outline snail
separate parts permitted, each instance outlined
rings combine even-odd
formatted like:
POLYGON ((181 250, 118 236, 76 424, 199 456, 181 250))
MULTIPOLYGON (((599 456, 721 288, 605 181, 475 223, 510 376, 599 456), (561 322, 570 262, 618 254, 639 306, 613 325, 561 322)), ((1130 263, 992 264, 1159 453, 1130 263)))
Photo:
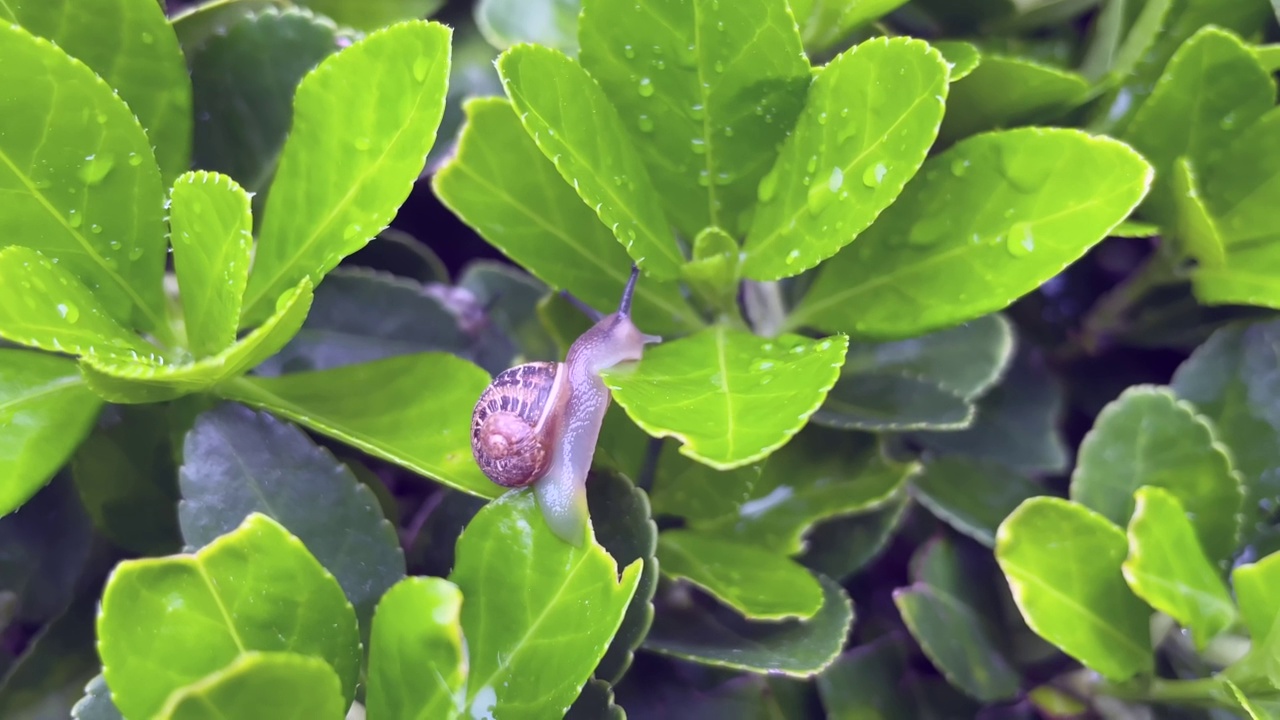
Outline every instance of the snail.
POLYGON ((632 298, 639 271, 634 264, 616 312, 603 316, 591 310, 595 324, 572 343, 564 362, 528 362, 500 372, 482 393, 473 410, 471 436, 473 454, 482 471, 492 481, 506 488, 521 488, 532 485, 543 516, 556 536, 580 547, 588 518, 585 484, 611 394, 598 373, 621 363, 640 360, 645 345, 660 342, 662 338, 640 332, 630 318, 632 298))

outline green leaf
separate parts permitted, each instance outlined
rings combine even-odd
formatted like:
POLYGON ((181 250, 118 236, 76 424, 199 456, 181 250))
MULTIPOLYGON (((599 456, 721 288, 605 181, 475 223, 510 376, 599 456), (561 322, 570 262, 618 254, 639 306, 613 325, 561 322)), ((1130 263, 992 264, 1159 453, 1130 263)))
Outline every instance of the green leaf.
POLYGON ((98 301, 100 296, 81 283, 65 266, 35 250, 19 246, 10 246, 0 251, 0 336, 17 343, 50 351, 89 356, 113 356, 145 363, 163 362, 159 350, 119 324, 98 301))
POLYGON ((959 600, 926 584, 917 584, 893 591, 893 600, 912 635, 932 662, 956 686, 969 695, 985 703, 1016 697, 1020 690, 1020 678, 985 631, 977 613, 959 600))
POLYGON ((790 4, 803 37, 805 50, 811 54, 820 53, 839 43, 854 29, 882 17, 905 3, 905 0, 857 0, 851 2, 847 0, 790 0, 790 4))
MULTIPOLYGON (((715 521, 722 518, 737 516, 740 505, 746 500, 759 480, 763 464, 754 463, 727 470, 718 470, 681 454, 679 442, 664 439, 653 471, 654 479, 652 498, 655 514, 686 518, 690 522, 715 521)), ((617 442, 639 442, 643 451, 645 444, 643 431, 639 431, 640 438, 618 437, 617 442)), ((645 460, 637 456, 634 472, 638 474, 645 460)), ((606 415, 605 430, 610 426, 610 418, 606 415)), ((605 452, 614 453, 613 448, 602 448, 605 452)), ((602 446, 607 438, 602 430, 602 446)), ((625 413, 619 423, 626 419, 625 413)))
POLYGON ((213 356, 235 343, 243 294, 247 280, 253 244, 250 199, 247 193, 229 177, 197 170, 180 176, 171 190, 169 222, 175 269, 179 285, 189 347, 198 358, 213 356))
POLYGON ((117 320, 153 330, 163 325, 162 277, 164 266, 161 177, 148 138, 129 107, 94 72, 42 38, 32 36, 18 27, 0 23, 0 51, 6 59, 0 69, 0 192, 7 198, 0 216, 0 235, 6 244, 15 242, 38 250, 62 262, 64 267, 91 288, 108 313, 117 320))
POLYGON ((646 273, 667 281, 676 277, 684 260, 667 223, 660 201, 637 149, 628 141, 620 114, 599 85, 581 65, 557 50, 524 44, 503 52, 497 63, 504 86, 526 130, 566 183, 570 183, 646 273))
POLYGON ((1092 430, 1082 439, 1070 487, 1072 499, 1097 512, 1119 526, 1127 525, 1135 508, 1134 491, 1145 485, 1169 490, 1185 507, 1193 508, 1195 533, 1209 560, 1220 565, 1234 553, 1237 544, 1242 494, 1240 477, 1233 471, 1229 451, 1216 440, 1211 423, 1166 389, 1140 385, 1129 388, 1099 413, 1092 430))
POLYGON ((1280 613, 1280 599, 1274 592, 1275 584, 1280 581, 1280 553, 1273 553, 1257 561, 1240 565, 1233 569, 1231 576, 1232 584, 1242 620, 1251 637, 1257 644, 1270 635, 1275 620, 1280 613))
POLYGON ((468 660, 460 620, 463 597, 457 587, 442 578, 408 577, 389 589, 378 604, 369 651, 368 689, 365 703, 369 717, 410 720, 448 719, 456 717, 455 697, 461 694, 466 683, 468 660))
POLYGON ((813 341, 792 334, 769 340, 748 333, 718 326, 675 341, 658 344, 648 349, 642 362, 626 368, 619 366, 602 374, 615 399, 641 428, 654 437, 672 436, 683 442, 682 454, 718 469, 728 469, 759 460, 786 443, 805 423, 835 381, 847 347, 847 338, 841 335, 813 341))
MULTIPOLYGON (((898 463, 887 457, 872 435, 843 433, 810 426, 768 459, 758 477, 748 473, 718 473, 701 481, 686 477, 680 479, 680 504, 668 503, 668 507, 716 507, 712 494, 724 497, 719 513, 700 513, 701 517, 689 520, 690 526, 788 556, 799 554, 806 547, 805 534, 817 523, 837 517, 869 512, 889 502, 919 466, 916 462, 898 463)), ((664 476, 662 488, 669 484, 664 476)))
POLYGON ((910 720, 914 717, 910 711, 911 701, 906 695, 902 680, 908 671, 906 651, 899 636, 885 636, 873 641, 856 646, 840 656, 816 677, 815 684, 827 717, 843 720, 910 720))
POLYGON ((1172 223, 1168 233, 1182 254, 1197 261, 1197 266, 1191 274, 1195 295, 1207 302, 1211 301, 1224 279, 1230 280, 1230 271, 1223 272, 1227 259, 1222 234, 1206 205, 1195 170, 1187 158, 1181 157, 1173 162, 1171 173, 1173 202, 1172 223))
POLYGON ((1165 25, 1173 0, 1149 0, 1142 3, 1126 1, 1106 3, 1098 12, 1090 43, 1080 64, 1080 72, 1087 79, 1106 88, 1127 80, 1134 67, 1150 49, 1165 25))
MULTIPOLYGON (((330 19, 317 17, 303 9, 268 6, 255 13, 241 0, 228 7, 226 25, 203 42, 188 49, 195 115, 193 157, 196 167, 229 175, 253 195, 254 223, 260 223, 265 200, 292 122, 294 94, 302 78, 351 37, 341 34, 330 19), (242 110, 247 107, 254 108, 250 114, 242 110)), ((175 20, 175 28, 183 33, 183 23, 175 20)))
POLYGON ((658 559, 662 573, 669 578, 689 581, 750 619, 761 620, 810 619, 821 609, 823 602, 822 587, 810 572, 786 558, 765 550, 693 530, 673 530, 661 533, 658 540, 658 559))
POLYGON ((939 40, 930 44, 942 54, 950 66, 949 82, 954 83, 970 74, 977 68, 981 61, 981 54, 978 48, 971 43, 957 40, 939 40))
POLYGON ((261 514, 252 514, 237 528, 194 554, 123 561, 115 567, 104 591, 97 626, 99 651, 114 702, 126 716, 149 717, 160 710, 170 693, 223 669, 249 652, 291 652, 322 659, 337 673, 344 703, 351 703, 360 661, 357 622, 336 580, 281 526, 261 514))
POLYGON ((165 182, 170 181, 188 168, 190 162, 192 119, 192 89, 183 55, 173 30, 169 27, 163 8, 156 3, 133 0, 97 0, 89 4, 76 0, 8 0, 0 11, 0 16, 7 15, 31 33, 47 39, 94 71, 128 106, 146 131, 165 182))
POLYGON ((1037 495, 1046 494, 1044 488, 1022 474, 997 463, 960 457, 942 457, 924 465, 924 470, 911 481, 912 495, 932 513, 955 529, 989 548, 994 547, 998 527, 1022 502, 1037 495))
POLYGON ((1090 85, 1080 75, 1026 59, 989 54, 983 54, 976 68, 964 78, 954 83, 946 104, 946 114, 938 134, 941 142, 948 144, 987 130, 1042 122, 1061 114, 1086 99, 1090 85))
MULTIPOLYGON (((433 178, 433 188, 443 203, 490 243, 552 288, 567 289, 591 306, 605 312, 615 308, 628 278, 631 259, 610 231, 564 180, 523 128, 511 103, 503 98, 470 99, 464 106, 467 119, 456 156, 433 178)), ((653 333, 683 333, 701 326, 701 321, 681 296, 677 285, 647 276, 636 285, 633 314, 638 325, 653 333)))
POLYGON ((315 559, 336 578, 363 626, 367 626, 380 597, 405 574, 405 561, 395 529, 385 519, 374 494, 327 451, 315 445, 300 429, 265 414, 226 404, 202 413, 185 437, 179 478, 182 497, 178 512, 184 539, 189 547, 202 548, 238 527, 249 514, 258 513, 271 517, 302 543, 315 559))
POLYGON ((490 503, 476 515, 458 540, 456 563, 450 578, 463 592, 462 622, 470 664, 465 705, 473 715, 538 717, 565 714, 619 627, 639 580, 642 562, 631 562, 619 576, 617 564, 593 538, 578 548, 558 538, 543 519, 532 492, 521 491, 509 493, 490 503))
POLYGON ((1143 202, 1142 215, 1166 224, 1174 217, 1175 187, 1172 183, 1175 159, 1187 156, 1195 168, 1203 167, 1238 131, 1256 121, 1275 105, 1276 85, 1269 73, 1262 68, 1250 48, 1236 35, 1215 27, 1204 27, 1185 42, 1173 56, 1152 93, 1127 126, 1123 138, 1152 163, 1156 170, 1156 178, 1150 196, 1143 202))
POLYGON ((691 605, 660 608, 643 647, 650 651, 708 665, 751 672, 769 672, 795 677, 810 677, 820 672, 837 657, 853 622, 853 608, 848 597, 838 584, 823 576, 818 576, 823 590, 822 608, 811 619, 774 622, 750 622, 726 608, 717 613, 691 605))
POLYGON ((196 52, 216 36, 226 34, 230 28, 245 18, 260 13, 264 14, 281 8, 285 0, 213 0, 198 5, 175 7, 169 21, 189 62, 196 52))
POLYGON ((474 5, 474 15, 476 24, 487 41, 497 48, 505 49, 521 43, 532 43, 560 50, 571 55, 577 52, 577 25, 581 7, 581 0, 478 0, 474 5))
POLYGON ((1030 472, 1063 472, 1069 467, 1067 451, 1059 424, 1064 408, 1064 392, 1059 379, 1051 373, 1045 363, 1028 350, 1015 356, 1004 379, 977 403, 977 417, 970 427, 962 431, 915 433, 909 437, 936 453, 946 456, 956 455, 1001 463, 1015 470, 1030 472), (1009 437, 1019 437, 1019 442, 1009 443, 1009 437))
POLYGON ((584 4, 579 27, 580 61, 617 109, 626 133, 639 152, 670 220, 683 237, 692 238, 709 225, 737 232, 741 215, 755 203, 756 187, 777 156, 777 147, 795 124, 811 81, 810 68, 784 0, 693 1, 645 0, 637 12, 634 0, 591 0, 584 4))
POLYGON ((845 581, 880 556, 896 532, 910 503, 906 491, 900 491, 889 498, 887 502, 870 512, 848 517, 843 517, 815 526, 808 534, 806 551, 797 559, 805 566, 830 577, 845 581))
POLYGON ((422 283, 451 283, 450 272, 443 261, 427 244, 408 233, 395 228, 386 228, 365 247, 348 258, 348 262, 338 269, 363 268, 390 273, 397 276, 412 279, 422 283))
POLYGON ((97 528, 115 543, 136 553, 147 555, 163 554, 176 551, 181 547, 177 510, 179 496, 169 431, 178 422, 170 408, 160 405, 109 406, 92 434, 81 443, 72 460, 72 474, 82 502, 97 528))
POLYGON ((0 426, 5 430, 0 435, 0 475, 0 517, 20 507, 48 482, 90 432, 102 404, 86 387, 74 363, 62 358, 28 351, 0 349, 0 426))
POLYGON ((1186 510, 1175 495, 1160 487, 1144 485, 1135 492, 1136 508, 1128 527, 1129 554, 1122 567, 1126 580, 1133 591, 1159 611, 1164 612, 1190 631, 1197 649, 1202 651, 1212 639, 1232 625, 1236 619, 1235 606, 1218 571, 1205 555, 1186 510))
POLYGON ((1127 146, 1113 140, 1059 128, 1022 128, 970 137, 928 160, 896 201, 857 242, 826 263, 811 288, 787 321, 790 328, 809 326, 884 339, 908 337, 950 326, 1004 308, 1076 260, 1128 216, 1145 193, 1153 175, 1150 166, 1127 146))
MULTIPOLYGON (((551 295, 547 286, 532 276, 509 264, 496 261, 476 260, 468 263, 451 295, 469 298, 475 307, 482 308, 488 324, 477 332, 476 346, 468 356, 494 375, 520 362, 532 360, 559 360, 562 356, 554 340, 544 327, 538 314, 538 303, 551 295)), ((460 323, 467 327, 468 314, 460 315, 460 323)))
POLYGON ((942 55, 923 41, 907 38, 874 38, 844 52, 817 73, 803 111, 773 167, 759 184, 757 208, 744 247, 743 274, 757 280, 772 280, 797 275, 831 257, 867 229, 896 198, 918 170, 936 136, 948 90, 948 66, 942 55))
POLYGON ((36 625, 54 620, 64 613, 75 597, 79 580, 86 567, 94 538, 92 526, 75 496, 75 490, 64 475, 56 477, 20 508, 0 518, 0 594, 5 600, 3 623, 8 626, 11 621, 36 625))
POLYGON ((377 32, 322 61, 297 87, 291 129, 270 191, 246 295, 242 325, 268 314, 275 297, 305 277, 317 285, 324 274, 386 227, 419 176, 441 119, 450 61, 450 29, 436 22, 410 21, 377 32))
POLYGON ((5 672, 0 682, 0 713, 8 720, 43 720, 54 717, 69 718, 72 707, 83 695, 84 685, 99 671, 99 662, 94 648, 93 623, 98 599, 87 593, 81 595, 66 611, 46 625, 31 637, 22 653, 5 672))
POLYGON ((584 686, 582 691, 564 716, 564 720, 626 720, 626 713, 619 706, 614 703, 614 690, 608 683, 592 677, 584 686))
POLYGON ((233 717, 245 720, 308 720, 312 718, 338 718, 343 714, 345 705, 340 681, 333 668, 323 660, 312 656, 287 652, 243 652, 225 667, 175 692, 168 700, 158 716, 170 720, 220 720, 233 717))
POLYGON ((483 370, 452 355, 428 353, 402 356, 323 371, 291 374, 276 378, 245 378, 218 388, 222 396, 261 408, 373 455, 432 478, 462 492, 488 498, 497 497, 504 489, 485 478, 471 454, 469 430, 472 407, 491 379, 483 370))
POLYGON ((420 19, 432 15, 444 4, 444 0, 363 0, 359 2, 348 0, 296 0, 301 4, 327 16, 344 26, 370 31, 404 20, 420 19))
POLYGON ((1244 710, 1252 720, 1269 720, 1274 716, 1266 709, 1259 706, 1248 698, 1238 686, 1233 683, 1229 679, 1223 678, 1224 684, 1229 688, 1239 704, 1242 710, 1244 710))
POLYGON ((1248 543, 1262 533, 1272 509, 1280 500, 1280 478, 1272 469, 1280 465, 1280 413, 1280 388, 1274 381, 1280 362, 1276 353, 1280 345, 1280 322, 1231 325, 1218 330, 1179 367, 1172 378, 1171 387, 1180 398, 1193 403, 1197 411, 1212 423, 1218 437, 1230 450, 1233 467, 1242 477, 1245 498, 1242 508, 1242 541, 1248 543))
POLYGON ((1128 549, 1124 532, 1100 515, 1082 506, 1059 498, 1039 497, 1027 500, 1002 523, 997 534, 995 554, 1025 621, 1037 634, 1111 681, 1124 681, 1139 673, 1149 672, 1154 668, 1149 628, 1150 609, 1130 591, 1120 570, 1128 549))
POLYGON ((910 339, 885 343, 851 342, 841 376, 821 407, 814 415, 814 422, 836 428, 873 430, 956 429, 967 427, 973 420, 972 400, 990 388, 1006 369, 1012 356, 1012 332, 1008 322, 1000 314, 991 314, 961 325, 910 339))
POLYGON ((257 368, 257 375, 270 375, 328 369, 402 355, 431 351, 451 352, 463 356, 470 355, 472 341, 459 326, 459 322, 439 298, 426 294, 422 285, 409 280, 358 268, 338 268, 331 272, 317 290, 311 309, 297 334, 277 353, 257 368))
POLYGON ((91 388, 108 401, 118 403, 140 403, 165 401, 195 392, 206 391, 243 374, 278 351, 295 335, 305 319, 312 300, 312 288, 309 279, 303 278, 298 285, 284 293, 277 302, 276 311, 265 322, 231 346, 215 355, 189 363, 166 365, 153 365, 89 356, 81 361, 81 369, 91 388))

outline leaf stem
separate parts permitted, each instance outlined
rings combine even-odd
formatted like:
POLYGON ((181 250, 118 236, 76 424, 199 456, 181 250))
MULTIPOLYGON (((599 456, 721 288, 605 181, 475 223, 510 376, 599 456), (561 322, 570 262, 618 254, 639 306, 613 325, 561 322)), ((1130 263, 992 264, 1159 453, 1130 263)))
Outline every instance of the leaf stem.
POLYGON ((1162 286, 1176 283, 1181 279, 1172 259, 1159 245, 1137 270, 1101 297, 1092 307, 1082 323, 1082 335, 1080 343, 1086 353, 1095 354, 1109 337, 1125 327, 1130 310, 1151 291, 1162 286))

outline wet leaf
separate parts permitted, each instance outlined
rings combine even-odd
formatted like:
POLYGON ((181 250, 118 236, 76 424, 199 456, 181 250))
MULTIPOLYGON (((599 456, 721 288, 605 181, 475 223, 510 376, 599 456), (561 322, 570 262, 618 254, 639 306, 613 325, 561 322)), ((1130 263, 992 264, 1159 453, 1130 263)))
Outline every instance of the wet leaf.
POLYGON ((995 54, 983 54, 975 69, 964 78, 955 82, 946 103, 946 114, 939 132, 940 142, 949 143, 985 131, 1045 121, 1068 110, 1085 99, 1090 87, 1080 75, 1026 59, 995 54))
POLYGON ((1047 494, 1047 490, 1024 475, 997 463, 960 457, 944 457, 925 464, 923 471, 911 481, 912 495, 935 515, 956 530, 989 547, 994 547, 998 527, 1023 501, 1038 495, 1047 494))
POLYGON ((468 663, 460 619, 463 596, 456 586, 441 578, 411 577, 402 580, 387 591, 378 604, 374 620, 368 667, 369 685, 365 705, 371 718, 399 718, 421 720, 456 717, 455 697, 463 692, 466 681, 468 663))

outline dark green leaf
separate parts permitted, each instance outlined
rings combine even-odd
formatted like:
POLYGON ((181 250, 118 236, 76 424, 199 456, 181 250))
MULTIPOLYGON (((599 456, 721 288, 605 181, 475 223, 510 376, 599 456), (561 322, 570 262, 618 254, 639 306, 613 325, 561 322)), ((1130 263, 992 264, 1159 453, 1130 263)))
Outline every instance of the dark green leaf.
POLYGON ((689 581, 750 619, 763 620, 810 619, 821 609, 823 602, 822 588, 811 573, 789 559, 762 549, 692 530, 673 530, 662 533, 658 540, 658 558, 662 573, 667 577, 689 581))
POLYGON ((924 465, 924 471, 913 479, 911 484, 913 496, 936 516, 958 531, 989 547, 994 547, 997 527, 1022 502, 1036 495, 1046 494, 1045 489, 1022 474, 997 463, 960 457, 943 457, 924 465))
POLYGON ((860 645, 841 655, 817 677, 816 683, 827 717, 837 720, 912 720, 911 701, 900 682, 907 671, 907 652, 897 636, 886 636, 873 642, 860 645))
POLYGON ((1104 517, 1082 506, 1059 498, 1039 497, 1027 500, 1001 524, 997 537, 995 553, 1025 621, 1036 633, 1109 680, 1121 681, 1154 668, 1149 627, 1150 609, 1130 591, 1120 568, 1128 551, 1124 532, 1104 517))
POLYGON ((953 430, 968 427, 973 421, 974 407, 961 396, 926 379, 913 376, 900 370, 874 370, 867 372, 854 371, 842 375, 828 394, 822 406, 812 417, 815 424, 840 429, 878 431, 934 430, 953 430))
POLYGON ((976 699, 987 702, 1012 698, 1019 693, 1019 676, 986 633, 976 611, 951 595, 923 583, 893 591, 893 598, 907 626, 926 654, 954 685, 976 699))
POLYGON ((691 606, 659 608, 653 627, 643 646, 647 650, 708 665, 752 672, 772 672, 795 677, 809 677, 822 671, 838 654, 853 623, 853 609, 847 594, 834 582, 819 575, 823 591, 822 609, 809 620, 791 620, 779 622, 749 622, 727 609, 717 613, 691 606))
POLYGON ((365 703, 370 717, 403 720, 428 720, 456 717, 455 698, 464 691, 468 662, 460 620, 463 597, 456 586, 441 578, 409 577, 389 589, 378 604, 374 620, 368 667, 369 687, 365 703))
POLYGON ((1135 507, 1133 494, 1141 485, 1156 486, 1169 491, 1194 513, 1193 527, 1206 554, 1214 564, 1222 564, 1234 553, 1237 544, 1242 493, 1240 476, 1234 472, 1228 452, 1216 439, 1210 421, 1196 414, 1191 404, 1179 400, 1166 389, 1149 386, 1130 387, 1099 413, 1092 430, 1082 439, 1071 483, 1071 498, 1104 516, 1119 526, 1127 525, 1135 507))
POLYGON ((181 547, 177 510, 179 496, 169 431, 176 421, 169 408, 158 405, 110 406, 92 434, 81 444, 72 460, 73 476, 83 504, 99 530, 118 545, 141 554, 172 553, 181 547))
POLYGON ((982 395, 996 383, 1008 368, 1013 356, 1013 333, 1009 322, 1001 314, 990 314, 950 328, 908 339, 884 343, 851 342, 842 374, 883 371, 900 372, 935 384, 968 400, 973 400, 982 395))
POLYGON ((756 187, 777 156, 777 149, 799 116, 812 77, 796 28, 783 0, 692 1, 644 0, 637 11, 635 0, 592 0, 584 4, 579 30, 581 64, 600 85, 620 114, 627 136, 635 145, 661 197, 669 220, 685 238, 693 238, 707 226, 718 226, 735 233, 741 229, 740 216, 755 203, 756 187))
POLYGON ((48 482, 90 432, 101 405, 100 401, 87 389, 74 364, 66 359, 28 351, 0 349, 0 426, 5 429, 0 435, 0 475, 4 480, 0 487, 0 516, 19 507, 48 482))
POLYGON ((17 620, 34 624, 46 622, 59 616, 70 605, 78 581, 89 557, 92 539, 92 526, 75 496, 75 491, 67 477, 63 476, 55 479, 21 508, 0 518, 0 594, 10 595, 5 614, 17 620))
POLYGON ((148 138, 129 107, 100 77, 52 44, 17 27, 0 22, 0 52, 6 60, 0 67, 0 187, 6 198, 0 217, 0 236, 5 244, 17 243, 37 249, 62 262, 66 270, 94 289, 96 297, 112 318, 148 329, 160 328, 164 316, 161 281, 164 267, 161 178, 148 138))
POLYGON ((1136 508, 1128 526, 1129 554, 1122 567, 1126 580, 1133 590, 1153 607, 1167 614, 1191 632, 1197 649, 1202 651, 1213 638, 1230 627, 1237 618, 1235 607, 1219 572, 1205 555, 1188 514, 1175 494, 1157 486, 1143 486, 1135 492, 1136 508))
POLYGON ((675 279, 684 260, 669 227, 658 196, 637 149, 628 141, 619 112, 605 95, 599 84, 576 62, 557 50, 524 44, 505 51, 497 62, 503 85, 523 124, 545 157, 551 159, 561 177, 571 185, 647 274, 663 279, 675 279))
POLYGON ((830 577, 846 580, 878 557, 892 538, 909 504, 908 494, 904 491, 894 495, 882 506, 868 513, 841 518, 818 525, 812 529, 808 537, 808 549, 799 559, 801 563, 814 570, 830 577))
POLYGON ((989 54, 983 54, 976 68, 964 78, 954 83, 946 104, 946 114, 938 134, 941 142, 950 143, 984 131, 1044 121, 1062 113, 1085 99, 1089 86, 1082 76, 1026 59, 989 54))
POLYGON ((415 280, 421 283, 450 283, 450 272, 441 258, 426 244, 407 232, 394 228, 386 228, 364 248, 351 255, 343 268, 361 267, 388 272, 394 275, 415 280))
POLYGON ((190 548, 203 548, 236 528, 253 512, 269 516, 305 545, 310 554, 337 579, 363 626, 367 626, 379 598, 405 574, 404 557, 394 528, 387 522, 373 493, 325 450, 314 445, 302 431, 265 413, 255 413, 237 405, 225 404, 200 415, 185 439, 179 479, 182 497, 178 512, 184 539, 190 548))
POLYGON ((295 0, 300 4, 329 17, 342 25, 363 30, 374 30, 404 20, 420 19, 431 15, 444 4, 444 0, 360 0, 356 2, 349 0, 295 0))
POLYGON ((230 28, 243 19, 262 12, 266 13, 286 7, 287 0, 215 0, 194 5, 175 7, 169 19, 171 25, 188 60, 214 36, 227 34, 230 28))
POLYGON ((581 693, 564 716, 564 720, 626 720, 626 713, 619 706, 614 703, 614 693, 612 687, 606 682, 593 678, 585 684, 581 693))
POLYGON ((242 188, 227 176, 199 171, 183 174, 171 189, 169 221, 175 268, 180 290, 188 345, 194 354, 201 358, 215 355, 233 344, 236 338, 242 299, 248 276, 253 244, 250 198, 242 188))
POLYGON ((771 280, 797 275, 836 254, 870 226, 896 198, 919 168, 937 134, 948 89, 948 66, 942 55, 923 41, 907 38, 874 38, 840 55, 817 73, 803 111, 772 169, 758 184, 758 205, 745 245, 742 273, 756 280, 771 280))
POLYGON ((469 437, 470 417, 474 404, 490 381, 488 375, 474 365, 447 354, 429 353, 403 356, 324 371, 291 374, 275 378, 243 378, 218 389, 224 397, 260 407, 371 454, 437 480, 453 488, 482 497, 497 497, 503 490, 484 476, 472 456, 469 437))
POLYGON ((449 67, 451 30, 437 22, 410 21, 377 32, 324 60, 300 82, 295 96, 292 124, 268 198, 245 300, 242 324, 255 322, 268 314, 276 297, 305 277, 317 285, 324 274, 386 227, 419 176, 442 115, 449 67))
POLYGON ((948 327, 1003 308, 1076 260, 1130 214, 1144 195, 1153 175, 1150 166, 1130 148, 1116 141, 1067 129, 1024 128, 970 137, 928 160, 900 196, 862 237, 828 262, 788 321, 790 327, 812 326, 832 331, 852 331, 863 337, 900 338, 948 327))
MULTIPOLYGON (((225 6, 227 14, 226 27, 209 35, 208 40, 188 49, 195 114, 193 158, 197 167, 229 175, 254 196, 255 225, 260 224, 266 194, 274 176, 292 119, 294 93, 303 77, 350 38, 339 34, 333 23, 300 9, 269 7, 255 14, 251 8, 235 9, 246 4, 242 1, 225 6)), ((195 16, 174 23, 180 35, 195 16)))
POLYGON ((43 627, 31 640, 22 654, 0 681, 0 716, 10 720, 42 720, 69 717, 73 705, 82 697, 85 685, 100 669, 94 646, 93 622, 97 603, 97 598, 85 593, 75 602, 62 615, 43 627))
POLYGON ((0 16, 7 15, 30 32, 50 40, 67 53, 84 63, 116 91, 147 133, 165 182, 170 181, 188 168, 191 153, 192 91, 183 56, 176 37, 166 20, 163 8, 154 3, 134 0, 98 0, 89 5, 77 0, 8 0, 0 8, 0 16))
POLYGON ((462 621, 469 659, 469 677, 464 706, 475 716, 503 716, 523 712, 538 716, 560 716, 566 712, 599 661, 620 624, 639 581, 643 562, 631 562, 619 576, 617 563, 593 538, 578 548, 556 537, 541 515, 533 492, 517 491, 493 501, 478 513, 458 540, 456 564, 450 578, 463 592, 462 621))
POLYGON ((792 334, 769 340, 752 334, 718 326, 685 338, 652 346, 641 362, 631 367, 619 366, 603 373, 605 383, 613 392, 613 397, 639 426, 654 437, 672 436, 684 442, 681 453, 713 467, 726 470, 759 460, 786 443, 802 427, 834 383, 847 347, 847 338, 841 335, 813 341, 792 334))
POLYGON ((577 52, 577 26, 582 0, 478 0, 474 5, 475 21, 482 34, 495 47, 505 49, 520 43, 533 43, 561 50, 571 55, 577 52))
MULTIPOLYGON (((679 452, 680 443, 666 439, 662 444, 654 472, 654 485, 652 497, 655 514, 682 517, 691 522, 712 522, 729 517, 736 517, 742 503, 750 498, 752 490, 759 480, 763 465, 755 463, 728 470, 718 470, 691 459, 679 452)), ((610 420, 606 416, 606 428, 610 420)))
POLYGON ((170 693, 219 671, 231 672, 232 664, 253 652, 293 652, 324 660, 337 674, 343 699, 349 703, 354 693, 360 659, 357 620, 338 583, 306 550, 302 543, 265 515, 253 514, 238 528, 193 554, 125 561, 116 566, 104 591, 97 627, 98 647, 114 702, 126 716, 149 717, 160 710, 170 693))
POLYGON ((904 4, 907 0, 790 0, 790 5, 800 27, 806 51, 812 54, 821 52, 837 44, 856 28, 883 16, 904 4))
MULTIPOLYGON (((568 290, 588 304, 606 313, 616 307, 627 279, 631 258, 609 230, 563 179, 525 131, 510 102, 499 97, 469 100, 464 108, 467 116, 457 156, 436 174, 432 184, 441 201, 490 243, 552 288, 568 290)), ((634 316, 638 325, 652 333, 686 332, 701 325, 701 321, 680 295, 676 285, 645 276, 636 286, 634 316)))
POLYGON ((245 720, 305 720, 340 717, 346 705, 339 679, 330 665, 318 657, 288 652, 250 652, 242 653, 227 665, 196 682, 178 690, 168 699, 159 716, 174 720, 221 720, 225 718, 239 718, 245 720))

